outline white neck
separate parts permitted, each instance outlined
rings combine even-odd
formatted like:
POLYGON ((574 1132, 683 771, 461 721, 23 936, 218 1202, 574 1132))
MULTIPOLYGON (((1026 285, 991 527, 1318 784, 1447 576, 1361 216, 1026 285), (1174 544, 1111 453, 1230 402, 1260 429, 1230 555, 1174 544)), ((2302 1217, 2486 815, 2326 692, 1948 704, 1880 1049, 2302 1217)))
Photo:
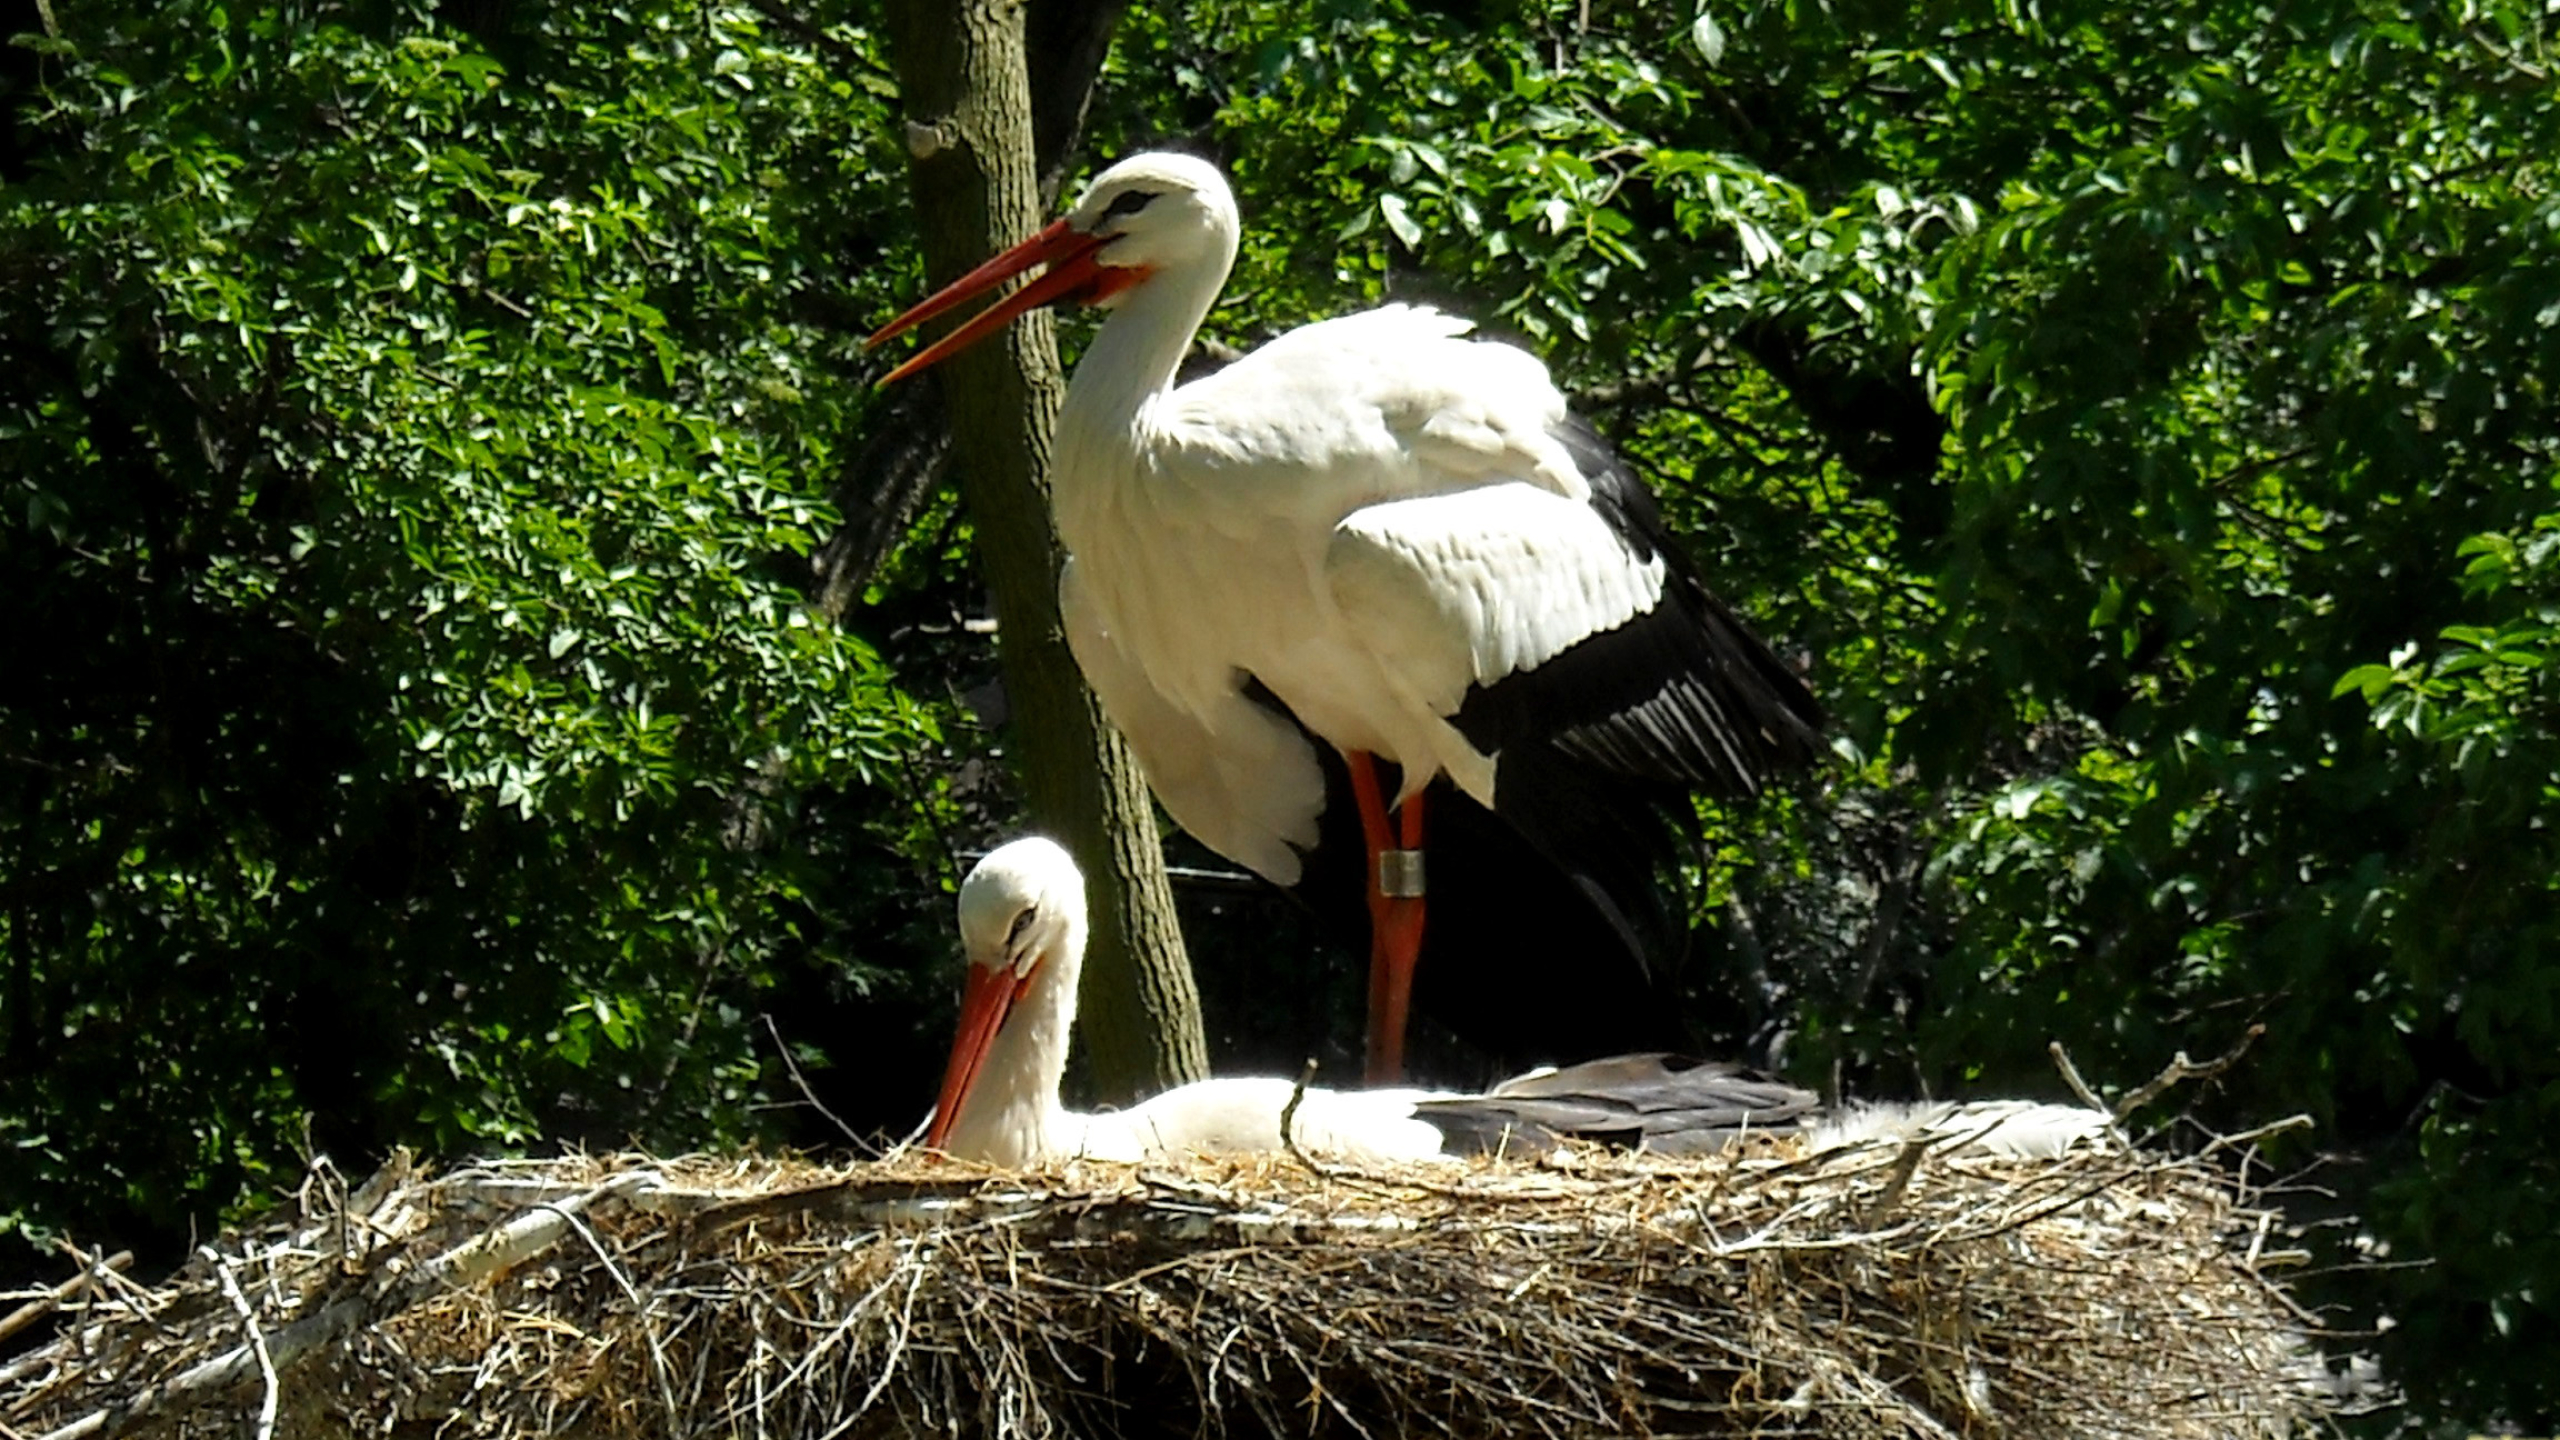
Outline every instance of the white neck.
POLYGON ((1052 482, 1062 511, 1086 500, 1074 492, 1078 482, 1118 474, 1127 467, 1110 462, 1134 449, 1143 413, 1152 401, 1170 389, 1200 325, 1227 279, 1235 255, 1231 239, 1223 251, 1162 269, 1126 291, 1080 361, 1068 387, 1054 436, 1052 482))
POLYGON ((1081 1118, 1066 1112, 1059 1097, 1076 1011, 1084 933, 1080 916, 1065 931, 993 1039, 944 1146, 951 1156, 1007 1168, 1021 1168, 1075 1153, 1080 1148, 1081 1118))

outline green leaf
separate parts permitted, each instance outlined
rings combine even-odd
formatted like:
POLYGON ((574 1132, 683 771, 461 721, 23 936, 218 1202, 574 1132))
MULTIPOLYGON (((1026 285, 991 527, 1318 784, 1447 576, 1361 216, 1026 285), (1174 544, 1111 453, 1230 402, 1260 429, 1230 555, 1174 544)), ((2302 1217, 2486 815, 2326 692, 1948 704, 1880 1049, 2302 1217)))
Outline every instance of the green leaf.
POLYGON ((1694 19, 1691 29, 1692 42, 1709 68, 1720 67, 1726 50, 1727 38, 1725 32, 1709 10, 1702 6, 1694 19))
POLYGON ((1421 246, 1423 231, 1411 216, 1407 203, 1401 195, 1390 192, 1380 194, 1377 203, 1378 211, 1397 238, 1410 249, 1417 249, 1421 246))

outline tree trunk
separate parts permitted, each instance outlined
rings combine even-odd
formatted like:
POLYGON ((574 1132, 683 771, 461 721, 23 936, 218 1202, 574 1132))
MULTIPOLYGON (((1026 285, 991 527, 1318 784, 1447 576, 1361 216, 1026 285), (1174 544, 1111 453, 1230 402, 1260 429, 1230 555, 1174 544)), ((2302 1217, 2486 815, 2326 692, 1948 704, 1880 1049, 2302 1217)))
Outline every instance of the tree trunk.
MULTIPOLYGON (((1055 586, 1062 558, 1050 522, 1046 482, 1051 430, 1065 389, 1050 317, 1043 310, 938 367, 952 433, 951 462, 976 533, 978 556, 994 594, 1015 751, 1023 768, 1035 824, 1072 850, 1087 875, 1094 922, 1082 989, 1082 1035, 1103 1099, 1120 1101, 1207 1073, 1197 994, 1184 953, 1148 797, 1134 762, 1082 680, 1063 639, 1055 586)), ((1043 224, 1036 178, 1022 0, 899 0, 890 8, 895 55, 908 118, 912 187, 930 283, 946 283, 1043 224)))

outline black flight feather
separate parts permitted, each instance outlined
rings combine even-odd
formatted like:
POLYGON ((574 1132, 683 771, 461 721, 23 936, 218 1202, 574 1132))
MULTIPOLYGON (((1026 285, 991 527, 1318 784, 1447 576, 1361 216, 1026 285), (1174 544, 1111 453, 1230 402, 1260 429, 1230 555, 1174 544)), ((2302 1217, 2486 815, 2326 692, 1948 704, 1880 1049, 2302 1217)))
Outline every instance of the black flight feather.
POLYGON ((1756 795, 1771 772, 1806 764, 1820 751, 1821 710, 1804 684, 1711 593, 1666 529, 1651 493, 1607 443, 1577 417, 1555 431, 1592 485, 1594 505, 1639 565, 1661 557, 1667 572, 1657 605, 1611 630, 1590 636, 1532 669, 1471 688, 1451 722, 1478 749, 1497 756, 1496 794, 1499 805, 1514 748, 1538 744, 1611 773, 1725 797, 1756 795))
POLYGON ((1419 1102, 1414 1114, 1439 1130, 1450 1153, 1537 1152, 1569 1138, 1667 1154, 1713 1153, 1745 1133, 1789 1134, 1820 1114, 1814 1093, 1733 1064, 1700 1061, 1670 1054, 1634 1054, 1514 1078, 1479 1096, 1419 1102))

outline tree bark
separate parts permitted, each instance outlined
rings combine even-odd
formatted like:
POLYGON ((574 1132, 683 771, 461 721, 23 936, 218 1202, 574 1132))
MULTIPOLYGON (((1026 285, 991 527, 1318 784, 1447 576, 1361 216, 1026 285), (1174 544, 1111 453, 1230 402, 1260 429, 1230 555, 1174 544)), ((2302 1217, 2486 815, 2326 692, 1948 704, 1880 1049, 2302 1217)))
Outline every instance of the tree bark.
MULTIPOLYGON (((1207 1073, 1198 999, 1179 933, 1148 796, 1136 765, 1085 685, 1064 643, 1055 588, 1062 557, 1050 521, 1046 480, 1051 432, 1065 389, 1050 317, 1043 310, 937 367, 952 433, 951 464, 973 523, 979 560, 994 594, 1014 742, 1036 824, 1070 849, 1086 872, 1094 922, 1082 987, 1082 1035, 1102 1099, 1123 1100, 1207 1073)), ((1035 167, 1023 0, 899 0, 890 7, 894 53, 908 119, 912 190, 930 282, 944 284, 1043 223, 1035 167)))

